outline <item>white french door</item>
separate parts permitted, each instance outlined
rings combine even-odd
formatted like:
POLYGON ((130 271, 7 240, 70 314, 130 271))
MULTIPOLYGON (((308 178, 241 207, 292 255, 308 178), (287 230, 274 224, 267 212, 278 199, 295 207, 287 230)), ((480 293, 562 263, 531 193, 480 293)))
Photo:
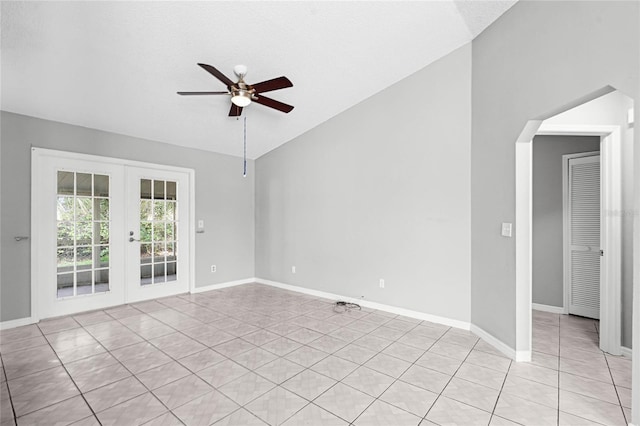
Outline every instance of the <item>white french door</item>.
POLYGON ((190 171, 132 162, 125 164, 120 160, 33 148, 32 161, 32 272, 33 305, 40 319, 108 307, 126 303, 187 292, 190 287, 190 171))
POLYGON ((127 168, 128 201, 126 267, 128 287, 128 302, 136 301, 182 293, 189 291, 188 235, 189 197, 189 176, 185 173, 135 167, 127 168))

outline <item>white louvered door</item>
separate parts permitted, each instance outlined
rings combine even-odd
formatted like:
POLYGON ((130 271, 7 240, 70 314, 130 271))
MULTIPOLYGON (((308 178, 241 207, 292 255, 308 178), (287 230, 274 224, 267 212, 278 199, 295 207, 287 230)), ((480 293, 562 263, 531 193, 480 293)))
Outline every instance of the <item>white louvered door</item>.
POLYGON ((599 320, 600 312, 600 265, 601 261, 600 246, 600 155, 569 159, 569 192, 568 196, 569 210, 569 254, 568 258, 570 275, 569 298, 569 313, 599 320))

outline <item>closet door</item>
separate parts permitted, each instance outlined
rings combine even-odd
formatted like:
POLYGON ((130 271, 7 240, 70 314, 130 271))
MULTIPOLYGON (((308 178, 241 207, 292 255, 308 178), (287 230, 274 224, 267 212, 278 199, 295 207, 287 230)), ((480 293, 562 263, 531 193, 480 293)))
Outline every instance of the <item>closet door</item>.
POLYGON ((599 320, 600 310, 600 268, 601 264, 600 227, 600 155, 569 159, 569 192, 568 196, 569 212, 569 254, 568 258, 570 279, 569 298, 569 313, 599 320))

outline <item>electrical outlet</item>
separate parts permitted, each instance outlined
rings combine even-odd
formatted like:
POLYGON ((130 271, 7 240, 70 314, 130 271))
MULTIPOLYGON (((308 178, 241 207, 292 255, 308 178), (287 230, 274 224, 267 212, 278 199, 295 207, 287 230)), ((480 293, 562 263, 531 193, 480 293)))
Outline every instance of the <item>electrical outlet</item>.
POLYGON ((217 269, 216 265, 211 265, 211 273, 215 273, 217 269))
POLYGON ((379 282, 379 286, 380 288, 384 288, 385 287, 385 283, 384 279, 380 279, 379 282))
POLYGON ((296 266, 292 266, 291 269, 292 274, 295 274, 296 272, 296 266))

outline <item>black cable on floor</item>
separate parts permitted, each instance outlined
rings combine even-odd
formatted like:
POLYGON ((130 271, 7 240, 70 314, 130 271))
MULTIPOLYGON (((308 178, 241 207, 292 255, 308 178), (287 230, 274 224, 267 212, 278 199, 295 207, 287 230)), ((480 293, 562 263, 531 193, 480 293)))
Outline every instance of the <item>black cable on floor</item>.
POLYGON ((359 304, 342 301, 337 301, 334 305, 334 312, 341 313, 342 313, 355 309, 361 310, 361 308, 359 304))

